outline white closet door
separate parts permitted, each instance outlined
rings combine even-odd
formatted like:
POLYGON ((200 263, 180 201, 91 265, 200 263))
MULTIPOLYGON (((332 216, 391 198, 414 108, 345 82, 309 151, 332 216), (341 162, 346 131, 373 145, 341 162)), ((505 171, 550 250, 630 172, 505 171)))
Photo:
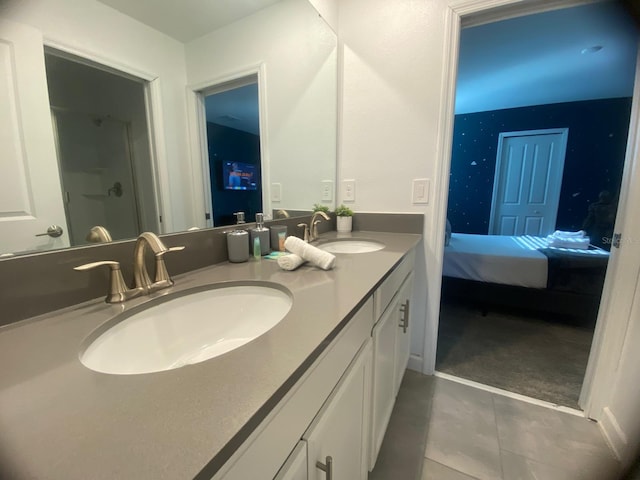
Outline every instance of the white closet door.
POLYGON ((555 230, 568 134, 568 128, 532 131, 500 133, 499 140, 489 234, 501 235, 525 235, 546 236, 555 230))
POLYGON ((69 245, 49 103, 45 69, 43 40, 40 32, 32 27, 0 19, 0 240, 0 253, 7 253, 38 249, 61 248, 69 245), (64 230, 60 237, 36 236, 45 233, 50 225, 56 224, 64 230))

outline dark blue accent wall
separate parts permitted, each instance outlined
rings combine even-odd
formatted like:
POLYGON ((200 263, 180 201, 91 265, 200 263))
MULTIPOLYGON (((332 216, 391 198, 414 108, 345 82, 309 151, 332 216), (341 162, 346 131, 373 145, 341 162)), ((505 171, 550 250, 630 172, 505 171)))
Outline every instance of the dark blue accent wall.
POLYGON ((255 214, 262 211, 262 194, 260 150, 259 136, 213 123, 207 121, 207 132, 213 215, 214 226, 235 224, 233 213, 239 211, 245 211, 247 222, 254 222, 255 214), (258 176, 258 189, 254 191, 230 190, 224 190, 222 178, 222 164, 226 161, 234 161, 252 164, 257 166, 258 176))
POLYGON ((455 115, 448 207, 448 216, 454 232, 480 234, 488 233, 496 160, 498 137, 501 132, 508 132, 555 128, 569 128, 568 141, 556 228, 562 230, 579 230, 587 214, 589 204, 598 200, 598 193, 603 190, 608 190, 617 198, 621 181, 631 109, 631 98, 620 98, 555 104, 455 115))

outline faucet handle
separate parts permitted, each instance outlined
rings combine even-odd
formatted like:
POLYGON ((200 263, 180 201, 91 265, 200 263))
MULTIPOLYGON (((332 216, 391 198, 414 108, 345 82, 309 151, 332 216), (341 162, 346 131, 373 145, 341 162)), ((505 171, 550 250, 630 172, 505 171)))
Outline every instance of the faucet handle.
POLYGON ((305 228, 304 229, 303 236, 303 240, 308 243, 309 241, 309 227, 307 224, 303 223, 300 223, 296 226, 301 227, 305 228))
POLYGON ((166 253, 180 251, 184 250, 187 247, 183 246, 176 246, 174 247, 170 247, 166 250, 160 252, 155 255, 156 268, 154 284, 156 287, 161 286, 170 286, 174 284, 173 280, 170 277, 165 264, 164 260, 164 256, 166 253))
POLYGON ((120 303, 141 293, 142 289, 130 289, 127 287, 121 272, 120 263, 116 261, 99 261, 73 267, 75 271, 85 271, 97 268, 103 266, 107 266, 110 268, 109 291, 105 299, 106 303, 120 303))

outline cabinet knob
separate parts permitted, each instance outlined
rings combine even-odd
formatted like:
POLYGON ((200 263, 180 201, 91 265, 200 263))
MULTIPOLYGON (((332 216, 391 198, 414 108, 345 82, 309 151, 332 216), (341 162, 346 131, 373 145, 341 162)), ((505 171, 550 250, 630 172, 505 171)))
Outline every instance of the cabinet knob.
POLYGON ((322 471, 325 472, 326 476, 326 480, 332 480, 333 478, 333 460, 331 456, 326 456, 325 460, 325 464, 319 461, 316 462, 316 467, 322 471))

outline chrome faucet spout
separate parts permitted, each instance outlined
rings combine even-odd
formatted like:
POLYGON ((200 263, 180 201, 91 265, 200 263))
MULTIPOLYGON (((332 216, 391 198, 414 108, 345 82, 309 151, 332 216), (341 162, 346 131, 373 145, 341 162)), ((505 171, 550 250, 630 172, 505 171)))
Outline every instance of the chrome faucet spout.
POLYGON ((317 224, 321 221, 316 218, 320 216, 329 222, 330 218, 326 213, 321 211, 317 211, 312 215, 309 227, 310 234, 309 235, 309 242, 314 241, 318 236, 317 224))

